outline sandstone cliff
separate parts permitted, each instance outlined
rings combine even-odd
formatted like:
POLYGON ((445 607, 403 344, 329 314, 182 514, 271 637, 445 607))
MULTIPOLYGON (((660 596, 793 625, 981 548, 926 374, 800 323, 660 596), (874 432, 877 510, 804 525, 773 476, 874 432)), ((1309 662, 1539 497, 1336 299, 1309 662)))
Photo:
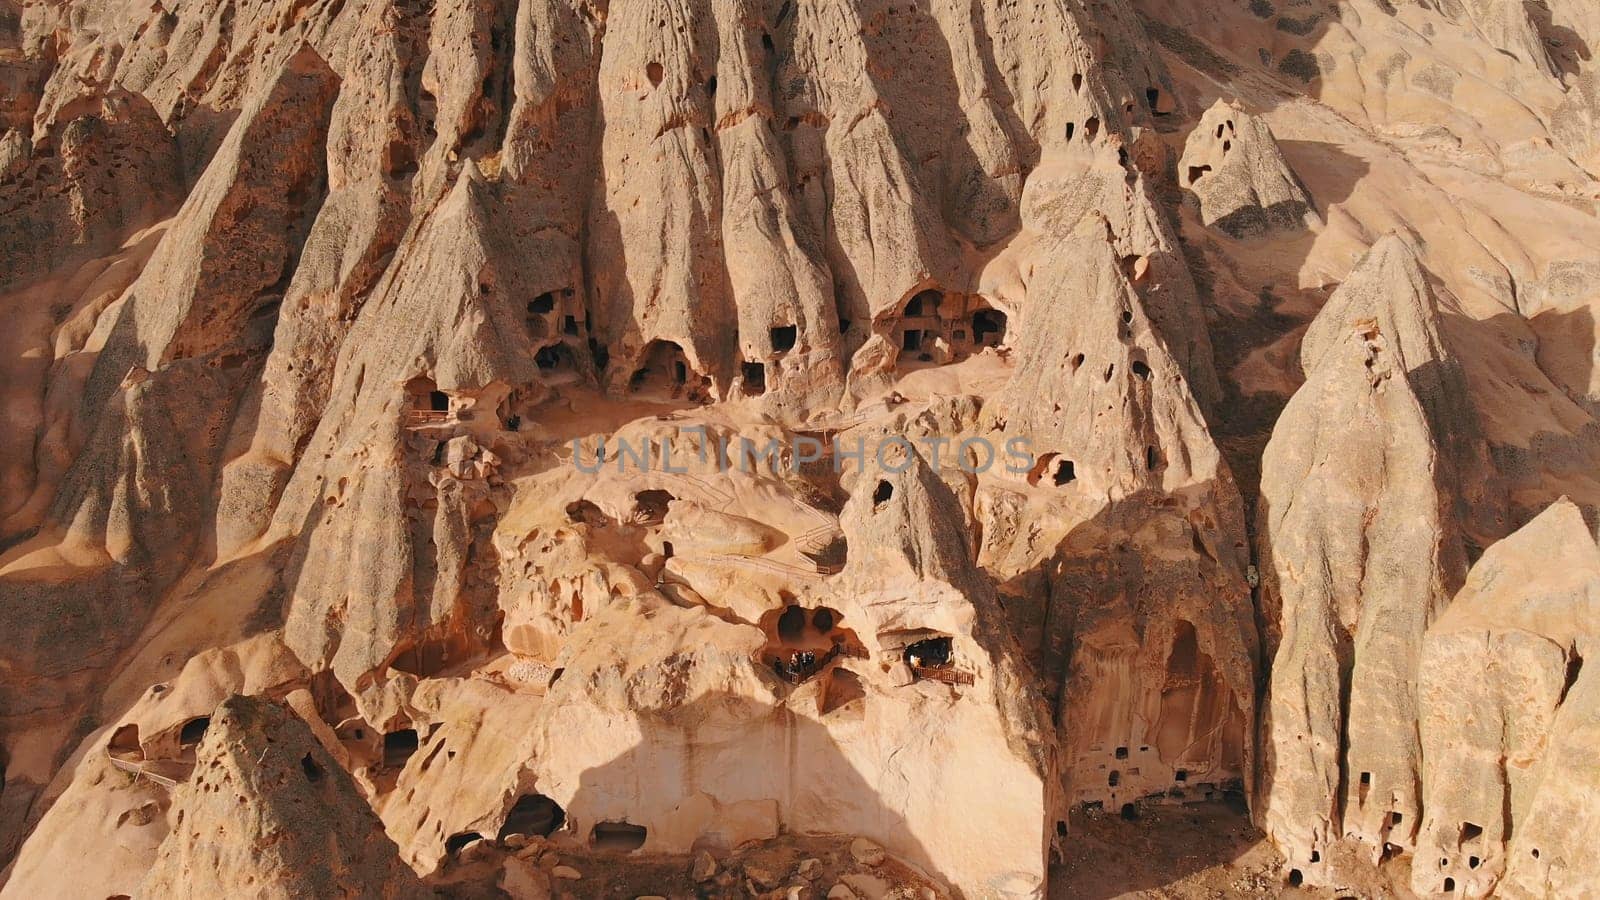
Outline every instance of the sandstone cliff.
POLYGON ((1274 894, 1283 883, 1338 895, 1583 896, 1600 880, 1584 848, 1598 806, 1591 643, 1600 465, 1598 17, 1590 2, 1319 0, 897 3, 880 0, 163 0, 0 0, 0 893, 8 897, 221 894, 404 896, 1041 897, 1056 891, 1274 894), (1186 868, 1075 862, 1111 826, 1125 847, 1182 847, 1186 868), (1255 843, 1227 854, 1170 827, 1191 812, 1255 843))

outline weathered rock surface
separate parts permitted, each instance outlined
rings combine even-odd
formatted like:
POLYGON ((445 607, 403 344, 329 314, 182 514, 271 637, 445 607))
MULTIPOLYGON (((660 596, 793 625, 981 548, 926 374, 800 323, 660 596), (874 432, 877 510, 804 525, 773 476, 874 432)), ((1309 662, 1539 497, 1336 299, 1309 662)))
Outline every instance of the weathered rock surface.
POLYGON ((1423 814, 1418 835, 1417 858, 1440 864, 1415 867, 1411 887, 1420 894, 1445 890, 1473 896, 1533 897, 1579 895, 1600 881, 1592 854, 1582 848, 1584 825, 1595 821, 1598 794, 1595 781, 1596 677, 1583 662, 1595 644, 1596 603, 1600 601, 1600 549, 1577 507, 1563 498, 1521 529, 1486 551, 1445 613, 1428 629, 1419 668, 1419 725, 1423 756, 1423 814))
POLYGON ((1283 157, 1266 122, 1239 107, 1220 100, 1202 116, 1188 140, 1178 164, 1180 183, 1198 198, 1203 222, 1237 238, 1257 236, 1278 230, 1296 229, 1322 223, 1306 190, 1283 157))
POLYGON ((270 701, 234 696, 218 707, 196 752, 194 775, 172 796, 171 831, 160 846, 139 892, 144 895, 209 897, 248 894, 279 897, 348 896, 394 898, 427 896, 418 878, 401 861, 392 842, 350 778, 316 742, 304 724, 270 701))
POLYGON ((1246 544, 1240 498, 1180 368, 1152 321, 1134 282, 1150 277, 1141 260, 1119 264, 1102 220, 1060 244, 1033 273, 1043 289, 1031 293, 1010 382, 989 406, 1004 441, 1026 441, 1036 460, 1032 466, 980 494, 984 559, 1025 594, 1044 593, 1036 664, 1058 681, 1058 723, 1071 749, 1063 777, 1071 799, 1116 807, 1154 792, 1195 790, 1201 796, 1235 786, 1249 773, 1257 639, 1245 576, 1246 544))
POLYGON ((1412 282, 1381 279, 1381 273, 1405 266, 1410 251, 1392 238, 1376 246, 1313 322, 1301 347, 1307 381, 1289 401, 1263 456, 1261 494, 1263 558, 1269 562, 1262 594, 1273 658, 1261 733, 1263 760, 1257 814, 1297 870, 1311 881, 1326 880, 1332 845, 1347 833, 1382 846, 1412 847, 1421 808, 1416 686, 1423 634, 1460 584, 1466 563, 1452 501, 1452 470, 1420 396, 1442 399, 1429 385, 1413 386, 1448 364, 1432 296, 1412 282))
POLYGON ((1339 894, 1582 895, 1598 877, 1583 850, 1597 813, 1590 641, 1600 487, 1600 334, 1593 281, 1600 269, 1599 16, 1590 2, 1319 0, 905 3, 724 0, 303 0, 0 0, 0 811, 0 894, 20 896, 257 895, 1042 897, 1069 883, 1089 893, 1272 894, 1274 877, 1339 894), (1209 866, 1249 873, 1213 882, 1172 823, 1232 822, 1246 804, 1270 845, 1209 866), (1163 823, 1092 866, 1075 866, 1106 828, 1163 823), (1142 849, 1164 845, 1185 871, 1158 885, 1142 849))
POLYGON ((30 142, 21 128, 8 129, 0 159, 0 269, 6 273, 0 283, 25 280, 72 259, 105 253, 138 227, 170 213, 182 196, 175 140, 143 95, 112 89, 45 138, 30 142))
POLYGON ((603 608, 561 653, 559 673, 531 732, 538 736, 529 764, 540 791, 558 802, 579 834, 601 834, 614 821, 647 830, 643 849, 683 853, 703 843, 726 848, 780 833, 858 833, 963 890, 994 896, 1029 896, 1041 888, 1056 787, 1050 782, 1055 760, 1047 715, 1018 665, 991 589, 978 577, 960 533, 952 528, 954 497, 920 458, 912 456, 903 472, 865 472, 841 519, 851 559, 838 581, 770 610, 764 630, 719 620, 704 608, 677 609, 653 593, 603 608), (918 645, 942 645, 946 660, 920 676, 899 671, 918 645), (787 676, 790 648, 810 647, 825 661, 815 673, 787 676), (560 737, 579 734, 611 735, 605 752, 560 737), (641 797, 633 785, 653 780, 660 788, 641 797))

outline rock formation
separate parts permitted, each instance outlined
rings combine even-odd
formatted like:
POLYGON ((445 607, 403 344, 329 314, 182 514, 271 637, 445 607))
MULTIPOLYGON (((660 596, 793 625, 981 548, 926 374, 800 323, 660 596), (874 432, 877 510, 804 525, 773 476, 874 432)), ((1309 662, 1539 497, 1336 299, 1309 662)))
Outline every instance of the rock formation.
POLYGON ((172 797, 171 830, 157 851, 139 893, 175 897, 251 894, 287 897, 317 896, 420 897, 427 895, 415 874, 406 867, 352 780, 316 742, 305 725, 281 708, 258 698, 234 697, 218 706, 196 751, 194 775, 172 797))
POLYGON ((1583 824, 1593 821, 1597 810, 1594 757, 1596 679, 1583 663, 1594 644, 1594 605, 1600 596, 1600 549, 1577 507, 1563 498, 1521 529, 1488 549, 1444 614, 1427 631, 1419 666, 1419 726, 1423 758, 1424 813, 1420 825, 1412 886, 1415 891, 1527 897, 1579 895, 1600 880, 1592 855, 1580 848, 1583 824))
POLYGON ((1321 0, 996 2, 344 0, 0 0, 0 861, 0 895, 17 896, 283 895, 857 898, 1048 896, 1066 882, 1093 893, 1273 894, 1282 882, 1340 895, 1582 896, 1600 877, 1583 850, 1598 804, 1590 640, 1600 493, 1599 269, 1600 21, 1591 2, 1321 0), (1166 885, 1146 862, 1074 867, 1114 827, 1123 849, 1181 847, 1186 871, 1166 885), (1207 837, 1264 845, 1193 865, 1207 837))
POLYGON ((1028 594, 1044 594, 1038 663, 1056 683, 1058 721, 1070 748, 1063 775, 1071 799, 1119 808, 1127 801, 1166 790, 1217 795, 1249 774, 1257 640, 1245 576, 1247 560, 1242 507, 1230 473, 1211 440, 1199 407, 1134 285, 1151 277, 1140 260, 1119 264, 1102 219, 1052 249, 1032 275, 1039 280, 1024 318, 1011 380, 991 404, 999 441, 1025 441, 1035 462, 1011 482, 986 485, 981 497, 984 555, 992 569, 1028 594))
POLYGON ((1180 183, 1198 198, 1203 222, 1237 238, 1256 236, 1276 230, 1293 229, 1321 223, 1306 190, 1283 157, 1267 124, 1239 107, 1220 100, 1203 115, 1188 140, 1178 164, 1180 183))
POLYGON ((1301 347, 1307 382, 1290 398, 1261 462, 1262 551, 1269 564, 1262 593, 1273 659, 1261 734, 1263 758, 1258 815, 1301 875, 1317 881, 1332 862, 1331 845, 1349 834, 1381 848, 1386 844, 1410 848, 1421 809, 1416 684, 1423 634, 1462 581, 1466 561, 1450 494, 1453 471, 1421 397, 1440 397, 1423 381, 1451 365, 1438 333, 1438 311, 1424 283, 1384 278, 1408 267, 1409 249, 1392 237, 1376 245, 1309 327, 1301 347))

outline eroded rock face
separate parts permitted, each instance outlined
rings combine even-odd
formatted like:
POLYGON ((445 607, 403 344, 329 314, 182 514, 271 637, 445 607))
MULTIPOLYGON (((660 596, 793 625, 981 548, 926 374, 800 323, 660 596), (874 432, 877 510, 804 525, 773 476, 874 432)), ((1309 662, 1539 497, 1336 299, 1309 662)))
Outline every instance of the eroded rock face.
POLYGON ((0 154, 0 207, 6 212, 0 230, 0 264, 6 273, 0 283, 15 283, 69 261, 104 253, 141 225, 168 214, 182 197, 175 140, 143 95, 112 89, 44 140, 28 141, 25 128, 7 129, 0 154))
POLYGON ((982 493, 983 555, 1025 594, 1043 592, 1044 618, 1035 652, 1059 694, 1057 723, 1070 748, 1063 776, 1071 800, 1116 807, 1158 791, 1217 795, 1249 774, 1257 639, 1245 576, 1247 561, 1243 513, 1231 475, 1212 442, 1197 403, 1135 285, 1152 277, 1141 257, 1118 262, 1102 219, 1055 248, 1033 275, 1044 288, 1027 311, 1012 379, 990 406, 1003 439, 1024 441, 1036 458, 1032 467, 982 493))
POLYGON ((416 876, 401 862, 394 845, 350 778, 317 743, 305 725, 282 708, 261 699, 233 697, 217 708, 197 749, 194 775, 172 798, 171 830, 157 851, 140 893, 174 897, 252 894, 287 897, 313 896, 418 897, 427 896, 416 876))
POLYGON ((1322 223, 1304 186, 1283 157, 1267 124, 1237 105, 1220 100, 1203 115, 1188 140, 1178 164, 1179 182, 1199 200, 1202 221, 1236 238, 1259 236, 1276 231, 1299 229, 1322 223))
POLYGON ((1412 846, 1421 809, 1416 684, 1423 634, 1460 584, 1466 563, 1452 500, 1449 464, 1414 382, 1446 364, 1432 296, 1406 282, 1366 280, 1389 267, 1400 265, 1410 252, 1393 238, 1377 246, 1309 328, 1301 350, 1307 381, 1287 404, 1263 459, 1261 506, 1264 557, 1270 560, 1263 592, 1273 658, 1261 736, 1263 755, 1257 814, 1297 870, 1310 880, 1326 880, 1332 845, 1349 833, 1374 845, 1412 846))
POLYGON ((1423 814, 1418 835, 1417 859, 1439 865, 1417 865, 1411 885, 1419 893, 1454 890, 1468 896, 1530 897, 1581 893, 1599 877, 1591 855, 1578 848, 1574 826, 1593 820, 1596 808, 1592 739, 1595 727, 1596 677, 1583 663, 1594 644, 1595 603, 1600 596, 1600 551, 1578 508, 1564 497, 1527 525, 1490 548, 1476 564, 1448 610, 1426 633, 1419 670, 1419 724, 1423 755, 1423 814))
MULTIPOLYGON (((1597 14, 1584 2, 885 2, 371 0, 0 3, 0 855, 6 895, 745 895, 1040 897, 1096 807, 1137 824, 1156 804, 1247 803, 1273 848, 1239 856, 1254 871, 1188 891, 1271 890, 1269 874, 1365 897, 1399 892, 1384 858, 1407 854, 1414 891, 1522 896, 1580 893, 1595 879, 1582 843, 1597 812, 1589 648, 1600 465, 1600 366, 1595 365, 1597 14)), ((1150 888, 1143 861, 1094 889, 1109 895, 1150 888)))
POLYGON ((532 729, 538 737, 528 765, 538 789, 563 807, 570 825, 585 835, 621 821, 647 830, 644 849, 679 853, 704 844, 725 849, 787 831, 859 833, 966 892, 991 896, 1030 896, 1042 889, 1056 795, 1051 725, 1005 628, 995 596, 976 571, 955 520, 953 495, 918 456, 911 456, 903 472, 865 471, 841 518, 851 560, 835 581, 769 610, 761 630, 722 621, 703 608, 679 609, 653 592, 605 608, 561 652, 557 678, 532 729), (570 734, 608 735, 601 742, 566 741, 570 734), (798 651, 822 662, 792 663, 798 651))

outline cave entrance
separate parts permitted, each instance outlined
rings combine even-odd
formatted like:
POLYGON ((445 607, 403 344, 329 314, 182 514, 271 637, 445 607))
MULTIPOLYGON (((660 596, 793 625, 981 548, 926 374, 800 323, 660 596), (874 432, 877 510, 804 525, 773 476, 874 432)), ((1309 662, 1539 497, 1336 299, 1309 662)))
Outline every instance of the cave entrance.
POLYGON ((866 699, 866 690, 860 676, 849 670, 841 667, 833 669, 829 674, 820 701, 819 712, 823 715, 827 715, 856 701, 866 699))
POLYGON ((564 810, 550 798, 542 794, 528 794, 520 797, 513 806, 499 832, 497 839, 502 842, 512 834, 547 837, 564 826, 566 819, 564 810))
POLYGON ((953 640, 951 636, 923 631, 917 635, 910 635, 913 639, 904 645, 901 655, 902 660, 909 669, 914 680, 932 680, 954 685, 971 685, 974 681, 973 675, 957 668, 953 640))
POLYGON ((451 656, 449 645, 443 639, 426 639, 409 644, 396 654, 390 663, 389 668, 421 677, 432 677, 444 669, 451 656))
POLYGON ((417 730, 412 727, 385 733, 383 744, 383 765, 385 769, 394 770, 403 768, 408 760, 419 749, 419 736, 417 730))
POLYGON ((202 716, 191 719, 182 726, 179 736, 179 742, 180 748, 191 748, 199 744, 211 724, 209 716, 202 716))
POLYGON ((559 343, 545 346, 539 349, 535 355, 535 363, 543 375, 567 375, 576 374, 577 370, 576 360, 570 348, 564 344, 559 343))
POLYGON ((1229 748, 1237 714, 1231 691, 1218 675, 1213 660, 1201 647, 1193 623, 1179 619, 1174 622, 1161 696, 1159 716, 1155 724, 1155 746, 1163 759, 1193 763, 1195 769, 1206 770, 1218 765, 1229 766, 1236 752, 1229 748))
POLYGON ((802 549, 800 553, 808 559, 819 574, 832 575, 843 571, 848 558, 848 547, 846 535, 838 534, 830 538, 827 543, 813 549, 802 549))
POLYGON ((406 412, 405 416, 408 423, 413 425, 443 422, 448 418, 452 408, 452 399, 448 393, 439 389, 432 380, 424 376, 416 376, 406 383, 405 390, 407 397, 406 412))
POLYGON ((999 347, 1005 339, 1007 326, 1007 317, 1004 312, 990 308, 983 308, 975 311, 972 316, 970 325, 973 345, 980 348, 989 347, 999 347))
POLYGON ((648 832, 647 828, 624 821, 608 821, 598 823, 592 828, 590 842, 593 849, 614 852, 631 852, 643 846, 646 841, 648 832))
POLYGON ((807 624, 807 618, 805 610, 796 605, 789 605, 780 616, 778 622, 778 634, 780 639, 786 642, 798 642, 802 637, 807 624))
POLYGON ((638 492, 634 495, 635 505, 630 517, 630 523, 642 527, 654 527, 662 524, 669 510, 669 506, 676 498, 668 491, 657 489, 651 489, 638 492))
POLYGON ((934 669, 949 667, 953 661, 952 639, 948 637, 935 637, 921 640, 907 646, 904 652, 904 659, 914 670, 919 668, 934 669))
POLYGON ((793 350, 797 343, 798 335, 798 328, 794 325, 772 327, 768 333, 773 352, 781 354, 793 350))
POLYGON ((124 758, 133 757, 143 758, 143 753, 137 724, 127 724, 116 729, 107 745, 107 751, 112 755, 124 758))
POLYGON ((1036 486, 1042 484, 1064 487, 1076 481, 1075 463, 1071 460, 1063 459, 1056 453, 1047 453, 1039 457, 1027 477, 1029 483, 1036 486))
POLYGON ((915 294, 908 300, 903 312, 903 317, 912 318, 930 316, 937 316, 943 299, 943 293, 936 289, 926 289, 915 294))
POLYGON ((629 390, 635 393, 679 397, 689 388, 693 371, 681 347, 672 341, 656 340, 647 345, 640 365, 634 372, 629 381, 629 390))
POLYGON ((574 524, 583 524, 593 527, 605 527, 613 523, 610 517, 595 503, 586 499, 580 499, 568 504, 564 510, 568 521, 574 524))
POLYGON ((743 362, 741 368, 743 379, 743 387, 745 395, 751 397, 762 396, 766 391, 767 387, 766 382, 765 365, 760 362, 743 362))
POLYGON ((309 686, 314 706, 320 718, 330 726, 336 726, 345 720, 356 716, 357 710, 354 699, 345 689, 331 669, 323 669, 310 678, 309 686))
POLYGON ((898 316, 892 319, 892 329, 888 335, 903 354, 912 354, 911 359, 902 359, 902 362, 933 362, 936 345, 945 337, 946 329, 940 310, 945 300, 943 292, 935 288, 929 288, 917 292, 908 298, 900 309, 898 316))

